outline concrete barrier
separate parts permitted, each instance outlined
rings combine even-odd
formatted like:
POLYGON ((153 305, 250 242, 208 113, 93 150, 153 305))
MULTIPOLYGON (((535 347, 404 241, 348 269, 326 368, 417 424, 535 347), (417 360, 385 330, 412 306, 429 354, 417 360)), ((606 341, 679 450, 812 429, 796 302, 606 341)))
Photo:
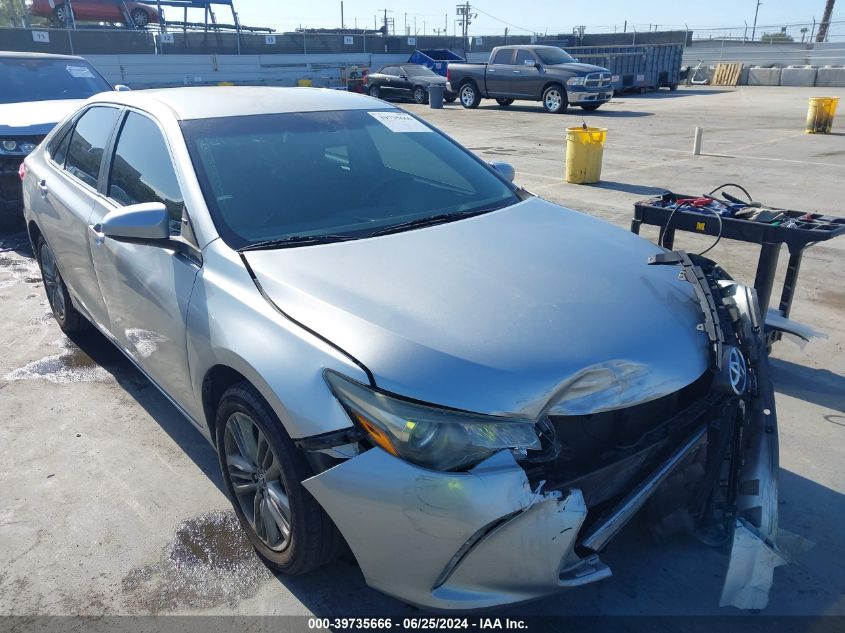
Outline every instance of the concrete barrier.
POLYGON ((841 66, 826 66, 818 69, 816 81, 816 86, 825 87, 845 87, 845 67, 841 66))
POLYGON ((780 86, 782 68, 750 67, 748 75, 748 85, 755 86, 780 86))
POLYGON ((816 81, 817 69, 812 66, 790 66, 782 69, 780 86, 787 86, 810 87, 815 85, 816 81))

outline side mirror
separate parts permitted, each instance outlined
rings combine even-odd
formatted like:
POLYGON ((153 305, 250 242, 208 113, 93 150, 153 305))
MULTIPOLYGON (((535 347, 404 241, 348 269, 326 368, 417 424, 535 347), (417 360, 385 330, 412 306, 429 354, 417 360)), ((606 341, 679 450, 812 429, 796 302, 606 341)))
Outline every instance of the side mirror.
POLYGON ((118 84, 114 85, 114 91, 118 92, 127 91, 131 91, 131 88, 123 84, 118 84))
POLYGON ((405 74, 400 74, 399 77, 401 79, 407 79, 407 75, 405 74))
POLYGON ((131 205, 108 213, 101 222, 101 231, 104 235, 118 240, 143 241, 168 241, 170 236, 169 221, 169 214, 164 204, 157 202, 131 205))
POLYGON ((515 177, 515 171, 514 167, 510 164, 506 162, 499 161, 495 161, 490 163, 490 165, 510 181, 512 182, 515 177))

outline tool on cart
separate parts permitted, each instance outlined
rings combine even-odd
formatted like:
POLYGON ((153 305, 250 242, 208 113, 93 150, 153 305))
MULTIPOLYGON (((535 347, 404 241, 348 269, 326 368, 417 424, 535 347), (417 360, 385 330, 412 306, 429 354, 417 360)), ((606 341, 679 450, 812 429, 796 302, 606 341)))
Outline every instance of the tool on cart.
POLYGON ((845 234, 845 218, 809 212, 783 209, 754 200, 746 189, 736 183, 727 183, 702 196, 684 195, 667 191, 660 196, 636 203, 630 230, 638 235, 642 224, 660 226, 658 244, 669 250, 673 250, 676 230, 714 236, 715 242, 699 254, 703 254, 713 249, 723 238, 761 245, 754 284, 761 312, 765 316, 767 341, 769 346, 786 332, 801 335, 813 329, 788 319, 790 313, 804 250, 814 244, 845 234), (780 250, 785 243, 789 251, 789 260, 777 310, 769 308, 780 250), (728 188, 739 189, 744 195, 744 199, 723 191, 728 188))

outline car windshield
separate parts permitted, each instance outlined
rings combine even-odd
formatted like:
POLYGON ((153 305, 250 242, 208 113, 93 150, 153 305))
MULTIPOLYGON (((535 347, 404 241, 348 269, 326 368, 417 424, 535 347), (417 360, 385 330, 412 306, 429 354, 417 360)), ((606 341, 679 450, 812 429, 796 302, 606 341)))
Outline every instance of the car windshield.
POLYGON ((546 48, 540 48, 533 50, 544 64, 551 65, 571 63, 575 61, 571 56, 561 49, 553 47, 546 48))
POLYGON ((316 236, 364 237, 408 223, 415 225, 431 217, 449 214, 449 219, 495 210, 519 202, 516 189, 447 137, 404 112, 393 110, 356 110, 260 115, 183 121, 181 125, 204 195, 218 231, 228 245, 237 249, 269 241, 310 238, 316 236))
POLYGON ((409 76, 440 77, 438 75, 428 68, 424 66, 418 65, 407 65, 403 67, 404 69, 409 76))
POLYGON ((111 90, 111 86, 84 60, 68 59, 0 58, 0 103, 11 103, 71 99, 85 99, 95 94, 111 90))

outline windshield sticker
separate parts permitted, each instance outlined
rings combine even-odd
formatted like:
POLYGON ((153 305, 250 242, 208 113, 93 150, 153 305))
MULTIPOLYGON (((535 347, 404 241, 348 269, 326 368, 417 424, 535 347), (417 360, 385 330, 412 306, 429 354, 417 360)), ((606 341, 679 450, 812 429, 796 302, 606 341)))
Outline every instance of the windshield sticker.
POLYGON ((367 113, 392 131, 398 133, 421 132, 432 132, 432 130, 419 121, 408 114, 399 112, 389 112, 380 111, 376 112, 369 112, 367 113))
POLYGON ((67 71, 72 77, 77 78, 94 78, 94 76, 90 69, 86 67, 76 66, 67 66, 67 71))

